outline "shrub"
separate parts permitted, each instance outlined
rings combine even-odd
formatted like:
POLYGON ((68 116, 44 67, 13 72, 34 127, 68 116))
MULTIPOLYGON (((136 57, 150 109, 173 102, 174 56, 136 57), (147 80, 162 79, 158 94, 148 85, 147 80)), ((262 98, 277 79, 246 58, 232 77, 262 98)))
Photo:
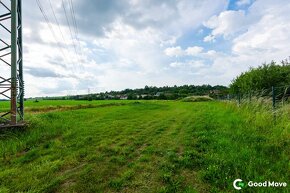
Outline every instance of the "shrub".
POLYGON ((190 96, 188 97, 187 97, 181 100, 181 101, 186 102, 200 102, 209 101, 213 101, 213 98, 212 98, 208 96, 190 96))

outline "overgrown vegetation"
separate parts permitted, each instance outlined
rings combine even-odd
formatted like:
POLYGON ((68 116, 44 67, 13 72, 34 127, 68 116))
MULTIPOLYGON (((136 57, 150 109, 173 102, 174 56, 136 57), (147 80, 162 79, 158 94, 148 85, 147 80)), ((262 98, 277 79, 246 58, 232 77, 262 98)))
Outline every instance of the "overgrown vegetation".
POLYGON ((181 100, 181 101, 186 102, 202 102, 209 101, 213 101, 213 98, 212 98, 208 96, 190 96, 188 97, 187 97, 181 100))
POLYGON ((263 64, 263 65, 256 68, 252 68, 251 67, 249 71, 243 73, 233 80, 230 86, 230 88, 231 92, 236 94, 239 93, 248 93, 258 91, 267 90, 271 89, 272 86, 276 87, 285 86, 289 86, 290 84, 290 64, 286 59, 279 64, 273 61, 271 63, 267 64, 263 64))
MULTIPOLYGON (((35 114, 28 114, 30 125, 25 131, 2 131, 0 135, 0 192, 147 192, 234 192, 232 185, 233 179, 240 178, 244 180, 263 181, 267 180, 284 181, 288 182, 290 177, 289 166, 290 145, 289 136, 289 111, 281 108, 276 117, 265 108, 249 104, 238 107, 230 103, 215 102, 191 103, 185 103, 177 101, 140 101, 121 105, 105 105, 99 108, 93 108, 35 114)), ((243 192, 288 192, 285 188, 246 188, 243 192)), ((42 102, 34 104, 39 106, 42 102)))

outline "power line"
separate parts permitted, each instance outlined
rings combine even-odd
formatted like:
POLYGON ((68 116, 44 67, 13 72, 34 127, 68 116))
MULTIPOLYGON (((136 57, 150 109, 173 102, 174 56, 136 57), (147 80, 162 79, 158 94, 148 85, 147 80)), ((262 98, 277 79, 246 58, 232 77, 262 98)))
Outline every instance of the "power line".
POLYGON ((50 7, 52 11, 53 15, 57 25, 62 37, 63 41, 67 42, 66 41, 66 39, 65 39, 63 34, 60 28, 60 26, 58 20, 57 20, 55 12, 52 5, 51 0, 49 0, 50 7))
MULTIPOLYGON (((77 59, 78 63, 78 67, 80 65, 83 70, 83 65, 80 60, 80 50, 82 55, 83 55, 82 47, 78 38, 78 28, 75 16, 75 13, 73 4, 72 0, 68 0, 69 9, 71 16, 71 23, 69 20, 67 9, 65 5, 66 0, 62 0, 62 7, 64 11, 67 24, 69 29, 72 42, 77 59), (76 45, 78 45, 79 49, 78 50, 76 45), (74 30, 71 29, 73 26, 74 30)), ((57 45, 65 59, 67 61, 73 65, 73 68, 74 72, 76 68, 76 64, 75 62, 71 62, 71 60, 68 60, 65 53, 64 53, 62 48, 58 40, 58 37, 45 10, 39 0, 36 0, 36 1, 41 12, 53 36, 57 43, 57 45)), ((64 42, 67 48, 68 51, 69 49, 69 45, 61 29, 60 24, 56 16, 56 12, 55 12, 51 2, 51 0, 49 0, 49 5, 51 9, 54 19, 58 27, 59 33, 60 31, 61 38, 64 42)), ((70 56, 69 59, 71 59, 70 56)))
MULTIPOLYGON (((51 2, 51 0, 49 0, 50 7, 52 11, 53 15, 59 30, 62 38, 66 45, 67 47, 68 45, 68 43, 64 36, 62 31, 60 27, 60 25, 57 18, 51 2)), ((74 71, 76 67, 75 66, 74 62, 73 61, 72 63, 70 59, 70 63, 74 64, 73 65, 73 69, 74 71)), ((69 50, 68 46, 67 49, 68 50, 69 50)))
MULTIPOLYGON (((80 41, 78 37, 78 30, 79 32, 78 27, 76 20, 74 8, 73 1, 71 0, 67 0, 69 1, 70 9, 71 13, 74 26, 75 31, 76 39, 78 43, 79 48, 81 52, 81 54, 84 58, 84 54, 81 46, 80 41)), ((84 66, 82 65, 84 64, 80 63, 82 67, 84 66)))
MULTIPOLYGON (((77 41, 77 47, 78 45, 81 52, 81 48, 80 43, 78 37, 78 32, 76 22, 75 15, 73 7, 72 0, 68 0, 69 7, 70 13, 72 19, 71 19, 72 21, 72 25, 74 29, 75 40, 77 41)), ((79 65, 83 66, 82 65, 80 59, 80 53, 78 56, 79 65)))
POLYGON ((66 61, 68 61, 66 55, 64 53, 62 48, 59 43, 58 39, 54 30, 48 17, 47 16, 47 15, 42 6, 42 5, 39 0, 36 0, 38 6, 45 20, 45 21, 47 24, 53 36, 56 41, 57 45, 63 56, 66 61))
POLYGON ((73 37, 70 23, 68 17, 64 2, 64 0, 62 0, 62 5, 65 15, 66 19, 69 29, 72 40, 73 45, 77 58, 78 56, 78 61, 79 59, 78 55, 79 57, 79 55, 76 48, 75 41, 74 37, 73 37))
POLYGON ((72 17, 73 22, 76 35, 77 37, 78 35, 78 29, 76 21, 74 8, 72 0, 69 0, 70 9, 72 17))

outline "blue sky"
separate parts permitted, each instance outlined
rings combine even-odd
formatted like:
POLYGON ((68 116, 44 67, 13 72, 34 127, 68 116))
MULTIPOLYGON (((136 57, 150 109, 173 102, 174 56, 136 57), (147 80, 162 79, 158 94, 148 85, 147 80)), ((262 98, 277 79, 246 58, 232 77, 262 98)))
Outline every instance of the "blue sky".
MULTIPOLYGON (((280 61, 289 56, 290 40, 290 2, 286 0, 194 0, 95 0, 51 0, 51 6, 48 0, 40 1, 50 23, 51 29, 45 21, 35 0, 28 0, 23 3, 25 67, 26 96, 48 96, 86 93, 89 88, 93 92, 97 92, 149 86, 167 86, 193 84, 229 85, 232 79, 251 66, 255 67, 271 60, 280 61), (77 29, 72 25, 74 21, 71 13, 70 1, 73 5, 77 29), (68 23, 65 15, 64 8, 67 12, 68 23)), ((9 4, 9 0, 3 1, 9 4)))

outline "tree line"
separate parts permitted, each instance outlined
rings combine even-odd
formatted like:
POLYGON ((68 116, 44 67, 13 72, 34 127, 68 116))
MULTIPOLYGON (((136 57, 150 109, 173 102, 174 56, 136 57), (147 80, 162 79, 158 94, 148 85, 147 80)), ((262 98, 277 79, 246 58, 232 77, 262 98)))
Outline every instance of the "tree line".
POLYGON ((209 85, 188 85, 178 86, 166 86, 162 87, 150 86, 145 86, 144 88, 132 89, 125 89, 121 91, 109 91, 105 92, 82 95, 65 96, 57 97, 43 97, 43 99, 53 100, 57 100, 61 99, 63 100, 67 99, 72 100, 103 100, 112 99, 117 100, 121 99, 134 100, 138 99, 147 100, 157 99, 158 100, 174 100, 184 98, 188 96, 200 96, 207 95, 213 98, 218 98, 224 96, 228 93, 228 87, 220 85, 213 86, 209 85))

